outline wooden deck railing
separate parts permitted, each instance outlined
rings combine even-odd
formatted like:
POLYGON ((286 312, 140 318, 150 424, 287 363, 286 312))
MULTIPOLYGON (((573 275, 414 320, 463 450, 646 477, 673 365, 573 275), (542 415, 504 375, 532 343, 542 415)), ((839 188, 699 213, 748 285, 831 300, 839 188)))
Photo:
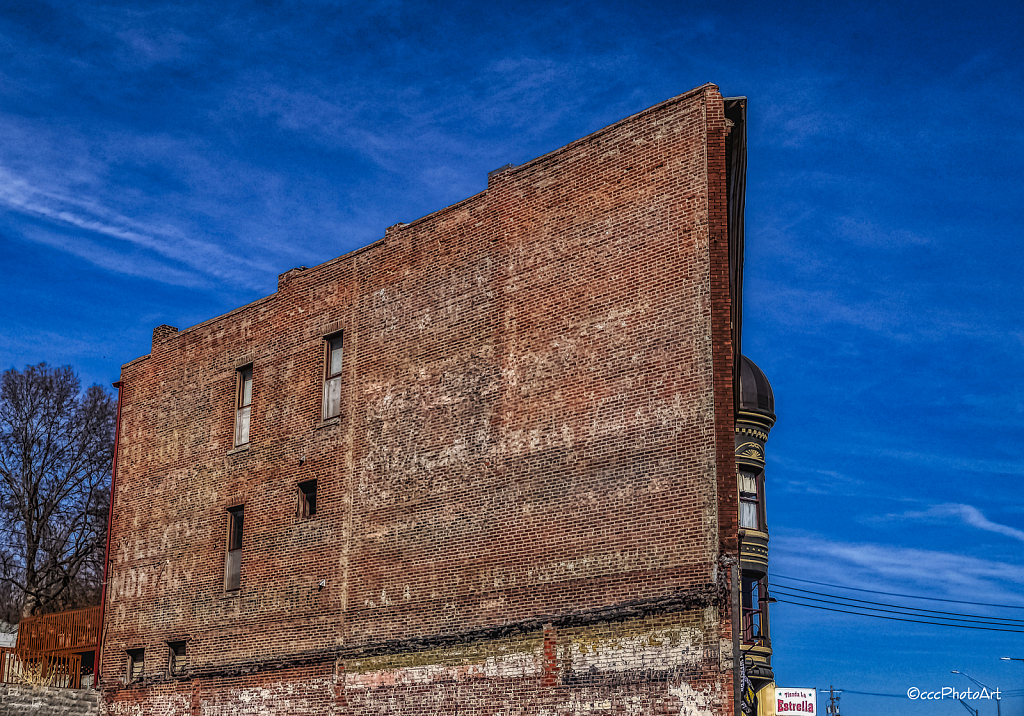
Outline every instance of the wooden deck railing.
POLYGON ((57 654, 37 652, 19 651, 6 647, 0 647, 0 683, 22 683, 35 686, 50 686, 76 689, 81 688, 81 657, 76 654, 57 654))
POLYGON ((98 647, 100 628, 100 607, 97 606, 21 619, 19 626, 16 651, 57 653, 78 652, 93 650, 98 647))

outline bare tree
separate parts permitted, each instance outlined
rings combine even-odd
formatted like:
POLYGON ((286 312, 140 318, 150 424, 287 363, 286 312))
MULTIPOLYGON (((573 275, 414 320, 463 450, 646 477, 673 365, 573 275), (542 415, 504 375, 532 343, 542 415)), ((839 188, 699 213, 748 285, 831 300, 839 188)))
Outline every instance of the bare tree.
POLYGON ((95 384, 82 394, 78 377, 70 367, 52 367, 42 363, 19 372, 13 369, 4 372, 0 384, 0 603, 0 617, 12 621, 21 617, 98 603, 104 553, 116 406, 110 392, 95 384))

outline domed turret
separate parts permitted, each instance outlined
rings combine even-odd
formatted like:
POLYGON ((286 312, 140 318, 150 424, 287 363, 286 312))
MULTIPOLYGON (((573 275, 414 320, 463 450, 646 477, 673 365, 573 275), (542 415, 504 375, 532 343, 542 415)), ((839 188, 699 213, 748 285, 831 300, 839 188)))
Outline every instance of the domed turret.
POLYGON ((739 407, 740 411, 760 414, 770 419, 771 423, 775 421, 773 392, 767 377, 755 363, 745 356, 741 356, 739 383, 739 407))
POLYGON ((747 674, 758 690, 773 682, 767 578, 769 554, 769 539, 765 498, 765 444, 775 420, 773 391, 764 373, 747 356, 741 356, 739 369, 739 404, 736 419, 736 453, 739 508, 739 545, 741 577, 741 605, 743 624, 743 640, 747 661, 747 674))

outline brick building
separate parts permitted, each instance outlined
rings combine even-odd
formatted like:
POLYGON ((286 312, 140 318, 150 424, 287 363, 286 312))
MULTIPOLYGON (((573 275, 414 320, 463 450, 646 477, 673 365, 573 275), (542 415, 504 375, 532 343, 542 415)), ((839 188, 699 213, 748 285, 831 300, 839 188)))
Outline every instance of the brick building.
POLYGON ((107 714, 506 714, 736 714, 740 654, 757 647, 756 684, 771 682, 769 643, 751 624, 752 580, 740 578, 740 496, 737 469, 746 100, 723 99, 714 85, 704 85, 520 166, 493 171, 483 192, 414 222, 392 226, 378 242, 316 267, 282 273, 277 293, 186 330, 156 328, 151 353, 123 366, 100 679, 107 714))

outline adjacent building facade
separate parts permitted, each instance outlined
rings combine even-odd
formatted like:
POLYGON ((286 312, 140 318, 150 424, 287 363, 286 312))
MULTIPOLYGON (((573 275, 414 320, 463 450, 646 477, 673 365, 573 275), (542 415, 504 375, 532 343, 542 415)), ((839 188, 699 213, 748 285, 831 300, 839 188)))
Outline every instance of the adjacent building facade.
POLYGON ((740 627, 744 672, 750 683, 760 715, 774 714, 774 674, 771 663, 772 651, 770 635, 768 576, 769 539, 766 504, 765 445, 776 418, 774 411, 774 395, 767 377, 749 358, 741 355, 739 373, 739 399, 736 420, 736 454, 740 517, 740 627))
POLYGON ((381 241, 321 265, 284 272, 275 294, 186 330, 156 328, 151 353, 123 366, 99 687, 110 714, 738 714, 741 662, 749 657, 756 687, 772 681, 761 582, 767 557, 762 474, 736 479, 753 471, 744 449, 767 438, 767 413, 747 410, 740 355, 746 104, 706 84, 521 166, 491 173, 486 191, 414 222, 389 227, 381 241))

